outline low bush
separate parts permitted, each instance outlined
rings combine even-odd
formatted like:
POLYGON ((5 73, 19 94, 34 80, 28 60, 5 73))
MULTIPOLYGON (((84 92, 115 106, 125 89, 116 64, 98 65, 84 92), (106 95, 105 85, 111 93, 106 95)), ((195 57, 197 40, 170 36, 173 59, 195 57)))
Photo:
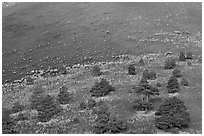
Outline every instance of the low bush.
POLYGON ((155 125, 158 129, 162 129, 164 131, 170 131, 174 128, 176 128, 180 129, 188 127, 188 126, 190 122, 190 115, 187 111, 187 109, 184 104, 184 102, 179 99, 175 97, 171 97, 173 98, 168 98, 164 103, 160 105, 159 110, 158 108, 155 114, 156 118, 155 119, 155 125))
POLYGON ((97 66, 94 66, 93 68, 92 75, 95 76, 99 76, 103 73, 99 70, 101 69, 97 66))
POLYGON ((128 68, 128 74, 131 75, 136 75, 135 67, 133 65, 129 65, 128 68))
POLYGON ((181 71, 177 68, 175 68, 172 73, 173 76, 178 77, 182 77, 182 75, 181 71))
POLYGON ((111 84, 110 86, 109 83, 106 79, 102 79, 100 82, 96 82, 94 86, 91 88, 90 92, 93 97, 101 97, 107 95, 111 92, 115 90, 113 86, 112 88, 111 84))
POLYGON ((115 116, 111 116, 109 112, 108 112, 101 114, 97 115, 97 118, 96 118, 93 132, 96 134, 102 134, 106 133, 107 134, 114 134, 123 133, 127 131, 127 123, 123 120, 122 120, 115 116))
POLYGON ((176 67, 176 63, 175 59, 171 58, 167 58, 165 61, 165 64, 164 69, 172 69, 176 67))

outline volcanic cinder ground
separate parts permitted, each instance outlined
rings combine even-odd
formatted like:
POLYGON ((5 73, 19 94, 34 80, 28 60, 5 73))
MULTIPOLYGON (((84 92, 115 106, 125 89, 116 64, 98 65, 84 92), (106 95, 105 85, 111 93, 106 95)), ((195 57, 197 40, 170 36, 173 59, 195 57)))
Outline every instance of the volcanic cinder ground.
MULTIPOLYGON (((15 3, 14 5, 3 7, 2 20, 2 78, 3 84, 7 83, 3 88, 3 107, 11 107, 15 101, 19 101, 23 104, 26 105, 33 88, 38 85, 42 85, 49 94, 55 95, 59 92, 59 88, 63 85, 67 86, 73 94, 75 101, 69 106, 74 109, 80 101, 85 100, 90 97, 88 91, 99 78, 94 78, 91 74, 91 67, 97 63, 105 74, 101 76, 107 79, 118 91, 102 99, 108 102, 113 111, 118 113, 126 119, 130 121, 135 119, 136 123, 130 124, 130 128, 141 128, 147 123, 140 123, 147 118, 146 121, 151 120, 147 117, 142 116, 143 120, 133 111, 126 105, 131 105, 131 101, 138 96, 135 94, 129 94, 132 85, 138 85, 141 73, 144 68, 152 69, 156 71, 158 75, 157 81, 162 83, 163 86, 160 97, 165 98, 170 96, 166 93, 165 86, 167 81, 172 71, 163 69, 166 52, 172 52, 171 56, 178 58, 179 51, 192 51, 193 55, 192 66, 188 67, 187 62, 177 62, 178 67, 182 69, 183 73, 190 83, 190 87, 182 87, 178 97, 184 101, 190 113, 192 120, 189 129, 183 131, 190 133, 201 133, 202 127, 202 64, 197 61, 202 55, 202 3, 15 3), (87 64, 86 69, 83 65, 69 70, 69 75, 46 78, 35 77, 35 84, 30 86, 23 84, 8 84, 25 76, 35 69, 42 70, 47 70, 49 67, 54 68, 67 67, 78 64, 87 64), (130 64, 135 64, 137 75, 131 76, 127 74, 127 66, 130 64), (141 57, 145 60, 146 65, 143 67, 136 65, 141 57)), ((70 128, 68 133, 89 133, 92 127, 84 125, 91 123, 85 119, 80 111, 78 117, 81 117, 82 123, 74 126, 67 124, 70 128), (78 131, 74 129, 82 128, 78 131)), ((63 124, 63 119, 58 118, 56 123, 54 120, 53 126, 63 124)), ((70 110, 70 119, 78 112, 74 110, 70 110)), ((40 124, 35 124, 36 128, 41 128, 40 124)), ((154 103, 154 107, 158 107, 158 103, 154 103)), ((61 116, 65 118, 68 113, 61 116)), ((153 127, 150 124, 149 128, 153 127)))

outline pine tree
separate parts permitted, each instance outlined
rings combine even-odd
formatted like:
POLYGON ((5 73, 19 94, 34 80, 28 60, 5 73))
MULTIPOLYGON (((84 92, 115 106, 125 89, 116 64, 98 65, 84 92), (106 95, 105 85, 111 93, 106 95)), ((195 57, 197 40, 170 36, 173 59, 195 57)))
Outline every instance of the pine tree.
POLYGON ((168 93, 175 93, 180 91, 178 90, 180 90, 178 81, 175 76, 171 76, 168 81, 167 85, 168 93))
POLYGON ((155 116, 156 116, 155 121, 155 126, 159 129, 161 129, 168 132, 175 128, 179 128, 180 129, 188 127, 188 125, 190 122, 190 116, 185 105, 184 106, 184 102, 179 99, 175 97, 171 97, 173 98, 168 98, 164 103, 160 105, 159 109, 156 111, 155 116))
POLYGON ((106 95, 115 90, 113 86, 112 88, 111 84, 110 86, 109 83, 106 79, 102 79, 100 82, 96 82, 94 86, 91 88, 90 93, 91 93, 93 97, 101 97, 106 95))

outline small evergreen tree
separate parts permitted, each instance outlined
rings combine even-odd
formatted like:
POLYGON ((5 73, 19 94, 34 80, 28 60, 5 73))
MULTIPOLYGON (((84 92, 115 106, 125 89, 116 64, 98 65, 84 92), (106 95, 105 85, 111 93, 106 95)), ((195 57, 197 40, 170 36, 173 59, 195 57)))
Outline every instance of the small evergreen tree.
POLYGON ((174 93, 179 92, 180 88, 179 87, 178 81, 175 76, 171 76, 168 81, 167 85, 168 93, 174 93))
POLYGON ((182 75, 181 71, 177 68, 175 68, 172 73, 173 76, 177 77, 181 77, 182 75))
POLYGON ((186 55, 186 59, 193 59, 193 56, 191 51, 188 51, 186 55))
POLYGON ((165 64, 164 69, 172 69, 176 67, 176 63, 175 59, 171 58, 169 58, 165 60, 165 64))
POLYGON ((53 116, 58 114, 61 110, 56 104, 53 98, 48 94, 46 95, 40 100, 40 104, 37 109, 38 113, 38 118, 40 122, 46 122, 50 120, 53 116))
POLYGON ((180 52, 179 57, 180 62, 181 61, 185 61, 186 59, 184 52, 180 52))
POLYGON ((133 65, 129 65, 128 70, 128 74, 131 75, 136 75, 135 67, 133 65))
POLYGON ((136 93, 142 93, 144 90, 149 89, 150 89, 150 86, 146 78, 142 78, 140 82, 136 88, 132 88, 134 89, 136 93))
POLYGON ((91 93, 93 97, 101 97, 106 95, 115 90, 114 87, 113 88, 110 84, 109 86, 109 82, 105 79, 103 79, 98 83, 99 82, 95 83, 95 85, 91 88, 90 93, 91 93))
POLYGON ((164 103, 160 105, 159 109, 156 111, 155 116, 156 116, 155 121, 155 126, 159 129, 161 129, 168 132, 175 128, 179 128, 180 129, 188 127, 188 125, 190 122, 190 116, 188 112, 187 113, 187 108, 185 107, 184 102, 179 99, 175 97, 171 97, 173 98, 168 98, 164 103))
POLYGON ((94 77, 95 76, 99 76, 103 73, 101 71, 100 73, 100 68, 98 66, 94 66, 93 69, 92 73, 94 77))

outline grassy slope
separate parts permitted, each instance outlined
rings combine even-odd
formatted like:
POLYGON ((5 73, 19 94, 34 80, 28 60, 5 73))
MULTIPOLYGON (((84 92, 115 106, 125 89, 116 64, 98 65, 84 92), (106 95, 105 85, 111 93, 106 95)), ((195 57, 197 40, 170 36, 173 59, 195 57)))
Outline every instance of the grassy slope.
MULTIPOLYGON (((158 73, 159 77, 157 80, 163 84, 163 89, 161 89, 161 98, 168 97, 165 88, 166 82, 170 75, 171 71, 163 70, 164 58, 164 52, 168 51, 172 51, 173 55, 177 55, 180 50, 192 50, 195 58, 192 68, 188 68, 185 63, 179 63, 179 67, 183 69, 185 75, 190 81, 190 87, 182 87, 178 97, 185 101, 191 115, 192 121, 190 128, 200 133, 201 129, 202 109, 202 97, 201 93, 202 91, 201 64, 196 62, 196 58, 202 53, 200 44, 201 42, 200 36, 195 36, 201 29, 201 7, 197 4, 191 4, 175 3, 167 4, 161 3, 157 4, 151 3, 139 3, 135 4, 129 3, 69 3, 51 3, 47 4, 43 3, 25 3, 21 4, 17 4, 11 8, 10 7, 3 10, 3 66, 4 71, 3 75, 3 80, 10 79, 17 79, 25 74, 25 72, 41 66, 46 67, 63 63, 57 62, 54 57, 62 58, 65 56, 64 62, 66 65, 76 63, 81 61, 79 58, 86 56, 90 56, 94 57, 96 61, 104 61, 111 58, 107 55, 128 54, 133 54, 136 59, 131 59, 120 64, 113 65, 109 64, 100 66, 106 74, 102 76, 108 80, 115 87, 117 91, 105 98, 112 111, 118 113, 130 122, 136 120, 136 123, 129 123, 130 129, 138 128, 137 133, 140 133, 142 128, 148 124, 150 125, 145 129, 152 128, 152 121, 139 121, 136 112, 131 110, 131 102, 139 96, 133 94, 129 95, 128 92, 131 86, 138 83, 143 68, 137 66, 138 75, 134 76, 128 76, 126 70, 129 63, 136 63, 140 60, 137 56, 146 58, 146 68, 153 69, 158 73), (183 36, 173 35, 175 30, 190 31, 190 35, 181 34, 183 36), (149 56, 142 55, 149 53, 159 53, 159 56, 150 56, 155 59, 152 63, 148 61, 149 56), (148 42, 139 42, 144 39, 149 40, 153 38, 158 39, 158 43, 148 42), (22 61, 23 57, 27 58, 32 57, 33 61, 29 62, 22 61), (47 56, 52 57, 56 64, 48 61, 47 56), (166 37, 174 42, 167 43, 163 41, 166 37), (154 34, 160 32, 161 29, 164 33, 159 36, 154 36, 154 34), (27 64, 28 69, 19 69, 27 64), (185 41, 189 36, 192 40, 191 42, 185 41), (9 71, 17 71, 17 75, 13 74, 9 71), (11 52, 14 48, 18 52, 11 52), (105 35, 106 30, 111 32, 105 35), (12 63, 17 61, 17 65, 12 63), (32 48, 32 52, 28 51, 32 48), (19 75, 22 71, 23 75, 19 75)), ((65 109, 65 113, 59 117, 59 122, 51 124, 53 128, 58 128, 59 124, 63 124, 62 127, 68 128, 66 133, 81 133, 88 132, 92 129, 90 120, 88 120, 89 114, 85 114, 78 112, 77 105, 79 102, 90 97, 89 90, 97 79, 92 77, 90 69, 85 69, 74 69, 70 71, 70 74, 64 77, 56 77, 48 79, 37 79, 35 85, 40 84, 46 87, 46 92, 56 96, 61 85, 66 85, 73 94, 75 100, 69 107, 65 109), (63 123, 64 118, 72 119, 76 112, 82 123, 73 125, 71 122, 63 123), (75 128, 81 128, 79 132, 75 128)), ((28 86, 14 85, 12 91, 9 87, 3 87, 3 107, 11 107, 14 101, 19 100, 26 105, 30 102, 28 100, 34 86, 28 86)), ((38 130, 42 129, 41 125, 34 125, 38 130)), ((156 101, 153 106, 157 107, 161 103, 156 101)), ((46 128, 49 132, 53 129, 46 128)), ((191 131, 190 129, 185 131, 191 131)))

